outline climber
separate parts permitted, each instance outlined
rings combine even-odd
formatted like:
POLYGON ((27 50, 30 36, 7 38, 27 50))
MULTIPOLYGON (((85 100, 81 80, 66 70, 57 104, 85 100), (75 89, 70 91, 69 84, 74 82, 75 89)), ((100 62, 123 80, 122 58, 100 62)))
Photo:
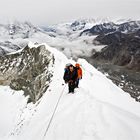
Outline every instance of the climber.
POLYGON ((68 63, 65 65, 64 72, 67 71, 69 66, 73 64, 70 63, 68 63))
POLYGON ((78 74, 75 86, 77 87, 75 88, 78 88, 79 82, 80 79, 81 81, 82 77, 82 70, 80 66, 80 64, 76 63, 75 66, 77 70, 77 74, 78 74))
POLYGON ((69 83, 68 84, 69 93, 74 93, 74 89, 76 85, 75 84, 77 79, 78 73, 77 75, 77 70, 72 64, 68 66, 67 67, 67 68, 64 73, 63 80, 64 78, 65 83, 69 83))

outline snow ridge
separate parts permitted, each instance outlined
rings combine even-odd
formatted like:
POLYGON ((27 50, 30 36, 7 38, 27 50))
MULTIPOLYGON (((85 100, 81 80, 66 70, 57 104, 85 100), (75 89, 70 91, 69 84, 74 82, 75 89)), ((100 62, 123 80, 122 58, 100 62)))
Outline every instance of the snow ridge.
MULTIPOLYGON (((94 140, 92 139, 101 140, 138 140, 140 136, 139 130, 140 128, 140 107, 139 103, 135 102, 129 95, 124 93, 120 88, 115 85, 104 75, 98 71, 86 61, 83 59, 79 59, 77 62, 81 64, 83 71, 83 78, 80 82, 80 88, 76 89, 74 94, 67 94, 68 90, 65 88, 63 95, 60 101, 54 117, 52 121, 49 129, 44 139, 47 140, 94 140)), ((4 110, 1 109, 0 130, 0 139, 5 140, 42 140, 51 117, 61 93, 64 89, 63 80, 64 67, 66 63, 71 62, 72 64, 76 63, 72 60, 68 60, 65 55, 53 48, 52 48, 45 44, 46 48, 54 55, 55 59, 54 67, 52 68, 54 72, 50 86, 39 102, 39 104, 31 105, 33 104, 25 104, 25 99, 22 94, 18 92, 14 94, 11 94, 12 90, 7 87, 0 87, 0 99, 4 101, 4 102, 0 102, 1 107, 6 105, 7 109, 3 115, 4 110), (20 120, 14 115, 9 116, 9 122, 12 122, 11 125, 6 126, 3 122, 5 121, 5 117, 9 111, 13 114, 20 115, 19 110, 23 110, 24 121, 21 128, 19 129, 19 133, 14 132, 14 135, 10 135, 16 123, 20 120), (13 99, 14 101, 5 102, 6 98, 6 96, 13 99), (8 104, 14 105, 16 101, 18 105, 14 108, 10 108, 8 104), (31 112, 35 112, 32 117, 31 112), (6 131, 1 131, 4 127, 6 131), (15 98, 16 95, 19 99, 15 98), (26 109, 22 109, 25 107, 26 105, 26 109), (16 120, 13 123, 12 120, 16 120)))

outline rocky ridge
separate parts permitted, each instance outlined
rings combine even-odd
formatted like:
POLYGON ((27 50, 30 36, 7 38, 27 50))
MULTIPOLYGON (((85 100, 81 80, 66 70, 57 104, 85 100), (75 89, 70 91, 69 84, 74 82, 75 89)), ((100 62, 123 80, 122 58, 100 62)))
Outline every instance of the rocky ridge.
POLYGON ((51 68, 49 67, 53 67, 54 59, 53 55, 46 49, 45 45, 39 45, 37 48, 33 47, 34 48, 29 48, 31 47, 27 46, 22 50, 18 52, 12 54, 8 54, 3 56, 0 56, 0 85, 7 85, 11 87, 12 89, 17 90, 23 90, 25 96, 29 96, 28 102, 32 102, 34 103, 40 99, 40 98, 45 92, 48 88, 51 81, 51 77, 53 76, 53 71, 49 69, 51 68))

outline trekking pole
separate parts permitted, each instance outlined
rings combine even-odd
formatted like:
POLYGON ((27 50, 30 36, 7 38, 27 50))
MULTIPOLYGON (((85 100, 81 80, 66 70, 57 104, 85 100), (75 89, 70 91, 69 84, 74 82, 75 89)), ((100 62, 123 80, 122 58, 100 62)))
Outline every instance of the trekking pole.
POLYGON ((60 94, 59 98, 57 102, 52 115, 49 122, 44 134, 43 139, 44 140, 45 140, 45 137, 49 129, 55 114, 59 103, 62 96, 65 88, 67 86, 65 85, 61 93, 60 94))

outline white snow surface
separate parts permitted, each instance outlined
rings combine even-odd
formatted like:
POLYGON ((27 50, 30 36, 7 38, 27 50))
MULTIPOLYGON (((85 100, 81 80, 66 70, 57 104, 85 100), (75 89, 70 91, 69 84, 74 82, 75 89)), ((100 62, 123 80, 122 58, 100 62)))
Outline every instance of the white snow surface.
MULTIPOLYGON (((75 94, 68 94, 68 90, 67 85, 63 85, 63 79, 64 67, 66 63, 70 63, 75 64, 74 60, 68 60, 65 55, 55 49, 48 46, 45 43, 47 49, 51 51, 55 58, 55 64, 53 68, 54 73, 52 81, 49 88, 40 100, 35 104, 26 104, 27 98, 24 97, 22 91, 12 91, 9 87, 5 86, 0 86, 0 140, 139 140, 140 136, 139 129, 140 131, 140 104, 134 101, 130 96, 115 85, 100 72, 98 71, 86 61, 83 59, 78 60, 83 70, 83 77, 81 81, 78 89, 75 89, 75 94), (51 123, 47 132, 46 131, 61 93, 62 95, 51 123)), ((34 45, 30 42, 29 47, 36 47, 39 45, 34 45)))

